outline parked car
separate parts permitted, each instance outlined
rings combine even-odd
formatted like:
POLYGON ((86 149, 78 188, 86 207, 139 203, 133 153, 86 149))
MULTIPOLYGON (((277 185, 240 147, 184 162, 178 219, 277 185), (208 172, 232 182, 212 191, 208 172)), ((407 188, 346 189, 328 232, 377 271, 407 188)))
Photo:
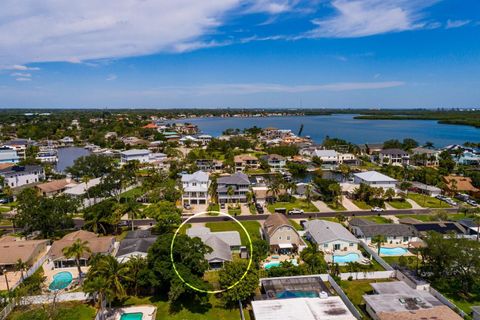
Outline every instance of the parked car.
POLYGON ((380 207, 374 207, 370 209, 372 210, 370 211, 375 212, 382 212, 386 210, 380 207))
POLYGON ((190 204, 186 203, 182 206, 187 210, 191 210, 192 208, 190 204))
POLYGON ((8 199, 4 198, 1 198, 0 200, 0 204, 4 204, 8 203, 8 199))
POLYGON ((221 203, 220 206, 221 209, 225 209, 226 205, 225 207, 225 203, 221 203))
POLYGON ((466 203, 470 205, 475 207, 478 206, 478 203, 475 201, 471 199, 467 200, 466 203))
POLYGON ((299 214, 303 214, 304 212, 304 210, 297 208, 293 208, 292 210, 288 211, 289 216, 290 215, 299 214))
POLYGON ((257 212, 261 214, 264 213, 264 210, 262 206, 260 205, 262 204, 256 203, 255 204, 255 205, 257 212))

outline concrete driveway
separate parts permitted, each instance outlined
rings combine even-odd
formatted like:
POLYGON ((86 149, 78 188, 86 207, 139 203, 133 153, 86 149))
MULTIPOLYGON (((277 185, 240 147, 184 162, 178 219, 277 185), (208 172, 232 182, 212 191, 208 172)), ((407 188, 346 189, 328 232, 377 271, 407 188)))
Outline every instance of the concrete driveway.
POLYGON ((347 210, 348 211, 362 211, 362 209, 358 208, 351 200, 344 196, 342 196, 342 204, 347 210))
POLYGON ((327 206, 327 204, 325 202, 317 200, 318 201, 312 201, 313 205, 318 208, 319 212, 332 212, 336 211, 327 206))

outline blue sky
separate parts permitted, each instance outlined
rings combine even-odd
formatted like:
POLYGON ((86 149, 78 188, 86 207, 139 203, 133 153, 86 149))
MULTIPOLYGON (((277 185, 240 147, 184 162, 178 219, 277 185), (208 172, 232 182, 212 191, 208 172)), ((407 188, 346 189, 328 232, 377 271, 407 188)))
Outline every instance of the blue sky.
POLYGON ((100 2, 91 0, 73 2, 64 0, 3 0, 0 15, 0 107, 158 107, 356 107, 410 108, 415 107, 480 107, 480 0, 250 0, 246 1, 234 0, 112 0, 100 2))

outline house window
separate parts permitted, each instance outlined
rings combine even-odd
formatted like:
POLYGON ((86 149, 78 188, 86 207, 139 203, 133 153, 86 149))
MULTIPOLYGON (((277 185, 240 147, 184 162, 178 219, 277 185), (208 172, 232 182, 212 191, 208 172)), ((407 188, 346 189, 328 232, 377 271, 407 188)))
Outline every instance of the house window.
POLYGON ((349 243, 349 246, 352 247, 354 246, 354 243, 349 243))
POLYGON ((339 244, 334 244, 334 250, 340 250, 341 249, 341 245, 339 244))
POLYGON ((409 237, 403 237, 403 242, 408 242, 409 241, 409 237))
POLYGON ((324 244, 324 248, 328 248, 328 244, 324 244))

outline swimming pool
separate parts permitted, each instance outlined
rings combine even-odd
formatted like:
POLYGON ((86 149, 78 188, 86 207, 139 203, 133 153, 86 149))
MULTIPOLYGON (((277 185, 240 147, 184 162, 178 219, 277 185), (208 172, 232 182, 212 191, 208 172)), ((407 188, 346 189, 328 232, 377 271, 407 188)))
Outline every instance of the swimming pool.
POLYGON ((380 254, 383 255, 400 256, 405 254, 409 252, 408 251, 406 248, 398 247, 393 248, 381 247, 380 250, 380 254))
POLYGON ((120 320, 142 320, 143 316, 143 313, 141 312, 138 312, 134 313, 125 313, 121 315, 120 320))
POLYGON ((61 290, 67 288, 71 283, 73 279, 73 277, 71 273, 67 271, 63 271, 58 273, 53 276, 53 280, 50 284, 49 286, 49 290, 54 291, 61 290))
MULTIPOLYGON (((271 268, 272 267, 276 267, 280 266, 281 262, 279 261, 272 261, 264 264, 264 268, 267 269, 271 268)), ((295 259, 293 259, 289 261, 292 262, 293 265, 297 266, 298 264, 297 260, 295 259)))
POLYGON ((297 298, 316 298, 319 296, 317 292, 313 291, 282 291, 284 292, 276 293, 276 298, 280 299, 297 298))
POLYGON ((332 256, 332 262, 335 263, 345 263, 358 261, 360 257, 357 253, 350 253, 346 255, 338 255, 332 256))

